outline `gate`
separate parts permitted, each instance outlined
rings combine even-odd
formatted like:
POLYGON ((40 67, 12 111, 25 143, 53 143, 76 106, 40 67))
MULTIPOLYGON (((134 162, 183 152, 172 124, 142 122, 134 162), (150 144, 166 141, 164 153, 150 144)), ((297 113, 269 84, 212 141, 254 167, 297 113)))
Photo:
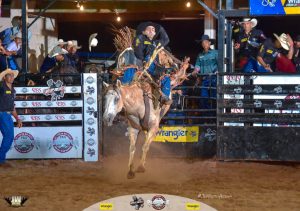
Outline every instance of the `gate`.
MULTIPOLYGON (((67 76, 68 78, 72 77, 77 78, 78 84, 74 84, 65 86, 64 77, 67 77, 60 74, 61 80, 52 80, 52 75, 47 79, 40 83, 41 86, 23 87, 15 87, 17 95, 17 99, 15 103, 19 117, 23 122, 24 128, 15 128, 15 136, 13 145, 7 155, 8 159, 15 159, 30 158, 34 159, 55 158, 82 158, 86 161, 98 161, 99 132, 99 122, 98 111, 102 109, 100 105, 98 109, 98 92, 97 79, 97 74, 93 73, 85 73, 80 75, 67 76)), ((48 77, 40 75, 40 78, 48 77)))
POLYGON ((245 160, 267 160, 290 161, 300 161, 300 75, 269 74, 253 74, 249 75, 233 73, 225 73, 220 75, 222 82, 218 87, 219 98, 218 101, 218 147, 217 154, 219 159, 224 160, 232 159, 245 160))

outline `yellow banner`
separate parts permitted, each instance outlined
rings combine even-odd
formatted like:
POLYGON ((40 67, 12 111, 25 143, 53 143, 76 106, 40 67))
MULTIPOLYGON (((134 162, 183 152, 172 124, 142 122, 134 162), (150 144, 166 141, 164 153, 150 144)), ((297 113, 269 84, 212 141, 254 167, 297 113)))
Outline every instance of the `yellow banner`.
POLYGON ((113 204, 111 203, 100 203, 99 210, 113 210, 113 204))
POLYGON ((187 127, 173 126, 175 127, 166 126, 165 127, 161 127, 157 134, 154 141, 157 142, 172 142, 176 143, 177 142, 198 142, 199 134, 199 127, 197 126, 187 127))
POLYGON ((186 203, 186 210, 200 210, 200 204, 196 203, 186 203))
POLYGON ((286 15, 291 14, 300 14, 300 0, 281 0, 286 15))

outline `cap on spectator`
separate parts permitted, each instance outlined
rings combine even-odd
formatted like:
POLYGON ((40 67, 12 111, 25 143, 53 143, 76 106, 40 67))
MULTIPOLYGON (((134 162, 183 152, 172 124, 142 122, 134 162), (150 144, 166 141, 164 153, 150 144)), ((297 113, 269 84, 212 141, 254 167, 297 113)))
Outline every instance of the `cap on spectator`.
POLYGON ((2 81, 4 77, 8 74, 13 74, 14 75, 14 79, 15 78, 18 76, 19 72, 18 70, 12 70, 8 68, 8 69, 5 70, 0 73, 0 81, 2 81))
POLYGON ((252 24, 253 29, 257 24, 258 23, 257 19, 253 18, 252 19, 250 18, 243 18, 243 19, 240 23, 240 24, 244 24, 246 22, 251 22, 252 24))
POLYGON ((69 52, 67 51, 66 50, 61 48, 62 47, 57 46, 56 47, 55 46, 49 54, 49 57, 53 58, 54 57, 58 55, 61 55, 66 54, 69 52))
POLYGON ((282 33, 279 37, 278 35, 274 33, 275 34, 273 34, 280 43, 283 49, 284 48, 285 50, 289 50, 290 48, 290 46, 287 40, 287 35, 284 33, 282 33))

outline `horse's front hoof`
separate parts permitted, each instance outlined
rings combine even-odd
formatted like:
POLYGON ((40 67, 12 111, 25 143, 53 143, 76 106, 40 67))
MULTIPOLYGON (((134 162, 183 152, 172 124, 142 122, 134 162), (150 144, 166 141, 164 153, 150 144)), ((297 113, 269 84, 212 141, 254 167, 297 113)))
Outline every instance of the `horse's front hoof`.
POLYGON ((127 175, 127 179, 131 179, 135 178, 135 173, 133 171, 129 171, 127 175))
POLYGON ((144 166, 140 165, 137 169, 136 172, 139 173, 144 173, 146 170, 144 166))

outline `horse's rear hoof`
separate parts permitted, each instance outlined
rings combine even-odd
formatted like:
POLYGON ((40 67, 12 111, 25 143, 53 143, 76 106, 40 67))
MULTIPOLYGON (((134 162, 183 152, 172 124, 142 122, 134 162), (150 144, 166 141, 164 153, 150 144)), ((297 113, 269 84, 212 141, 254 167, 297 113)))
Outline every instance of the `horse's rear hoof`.
POLYGON ((133 179, 135 177, 135 173, 133 171, 129 171, 127 175, 127 179, 133 179))
POLYGON ((145 167, 141 166, 139 166, 136 171, 138 173, 144 173, 146 171, 145 167))

